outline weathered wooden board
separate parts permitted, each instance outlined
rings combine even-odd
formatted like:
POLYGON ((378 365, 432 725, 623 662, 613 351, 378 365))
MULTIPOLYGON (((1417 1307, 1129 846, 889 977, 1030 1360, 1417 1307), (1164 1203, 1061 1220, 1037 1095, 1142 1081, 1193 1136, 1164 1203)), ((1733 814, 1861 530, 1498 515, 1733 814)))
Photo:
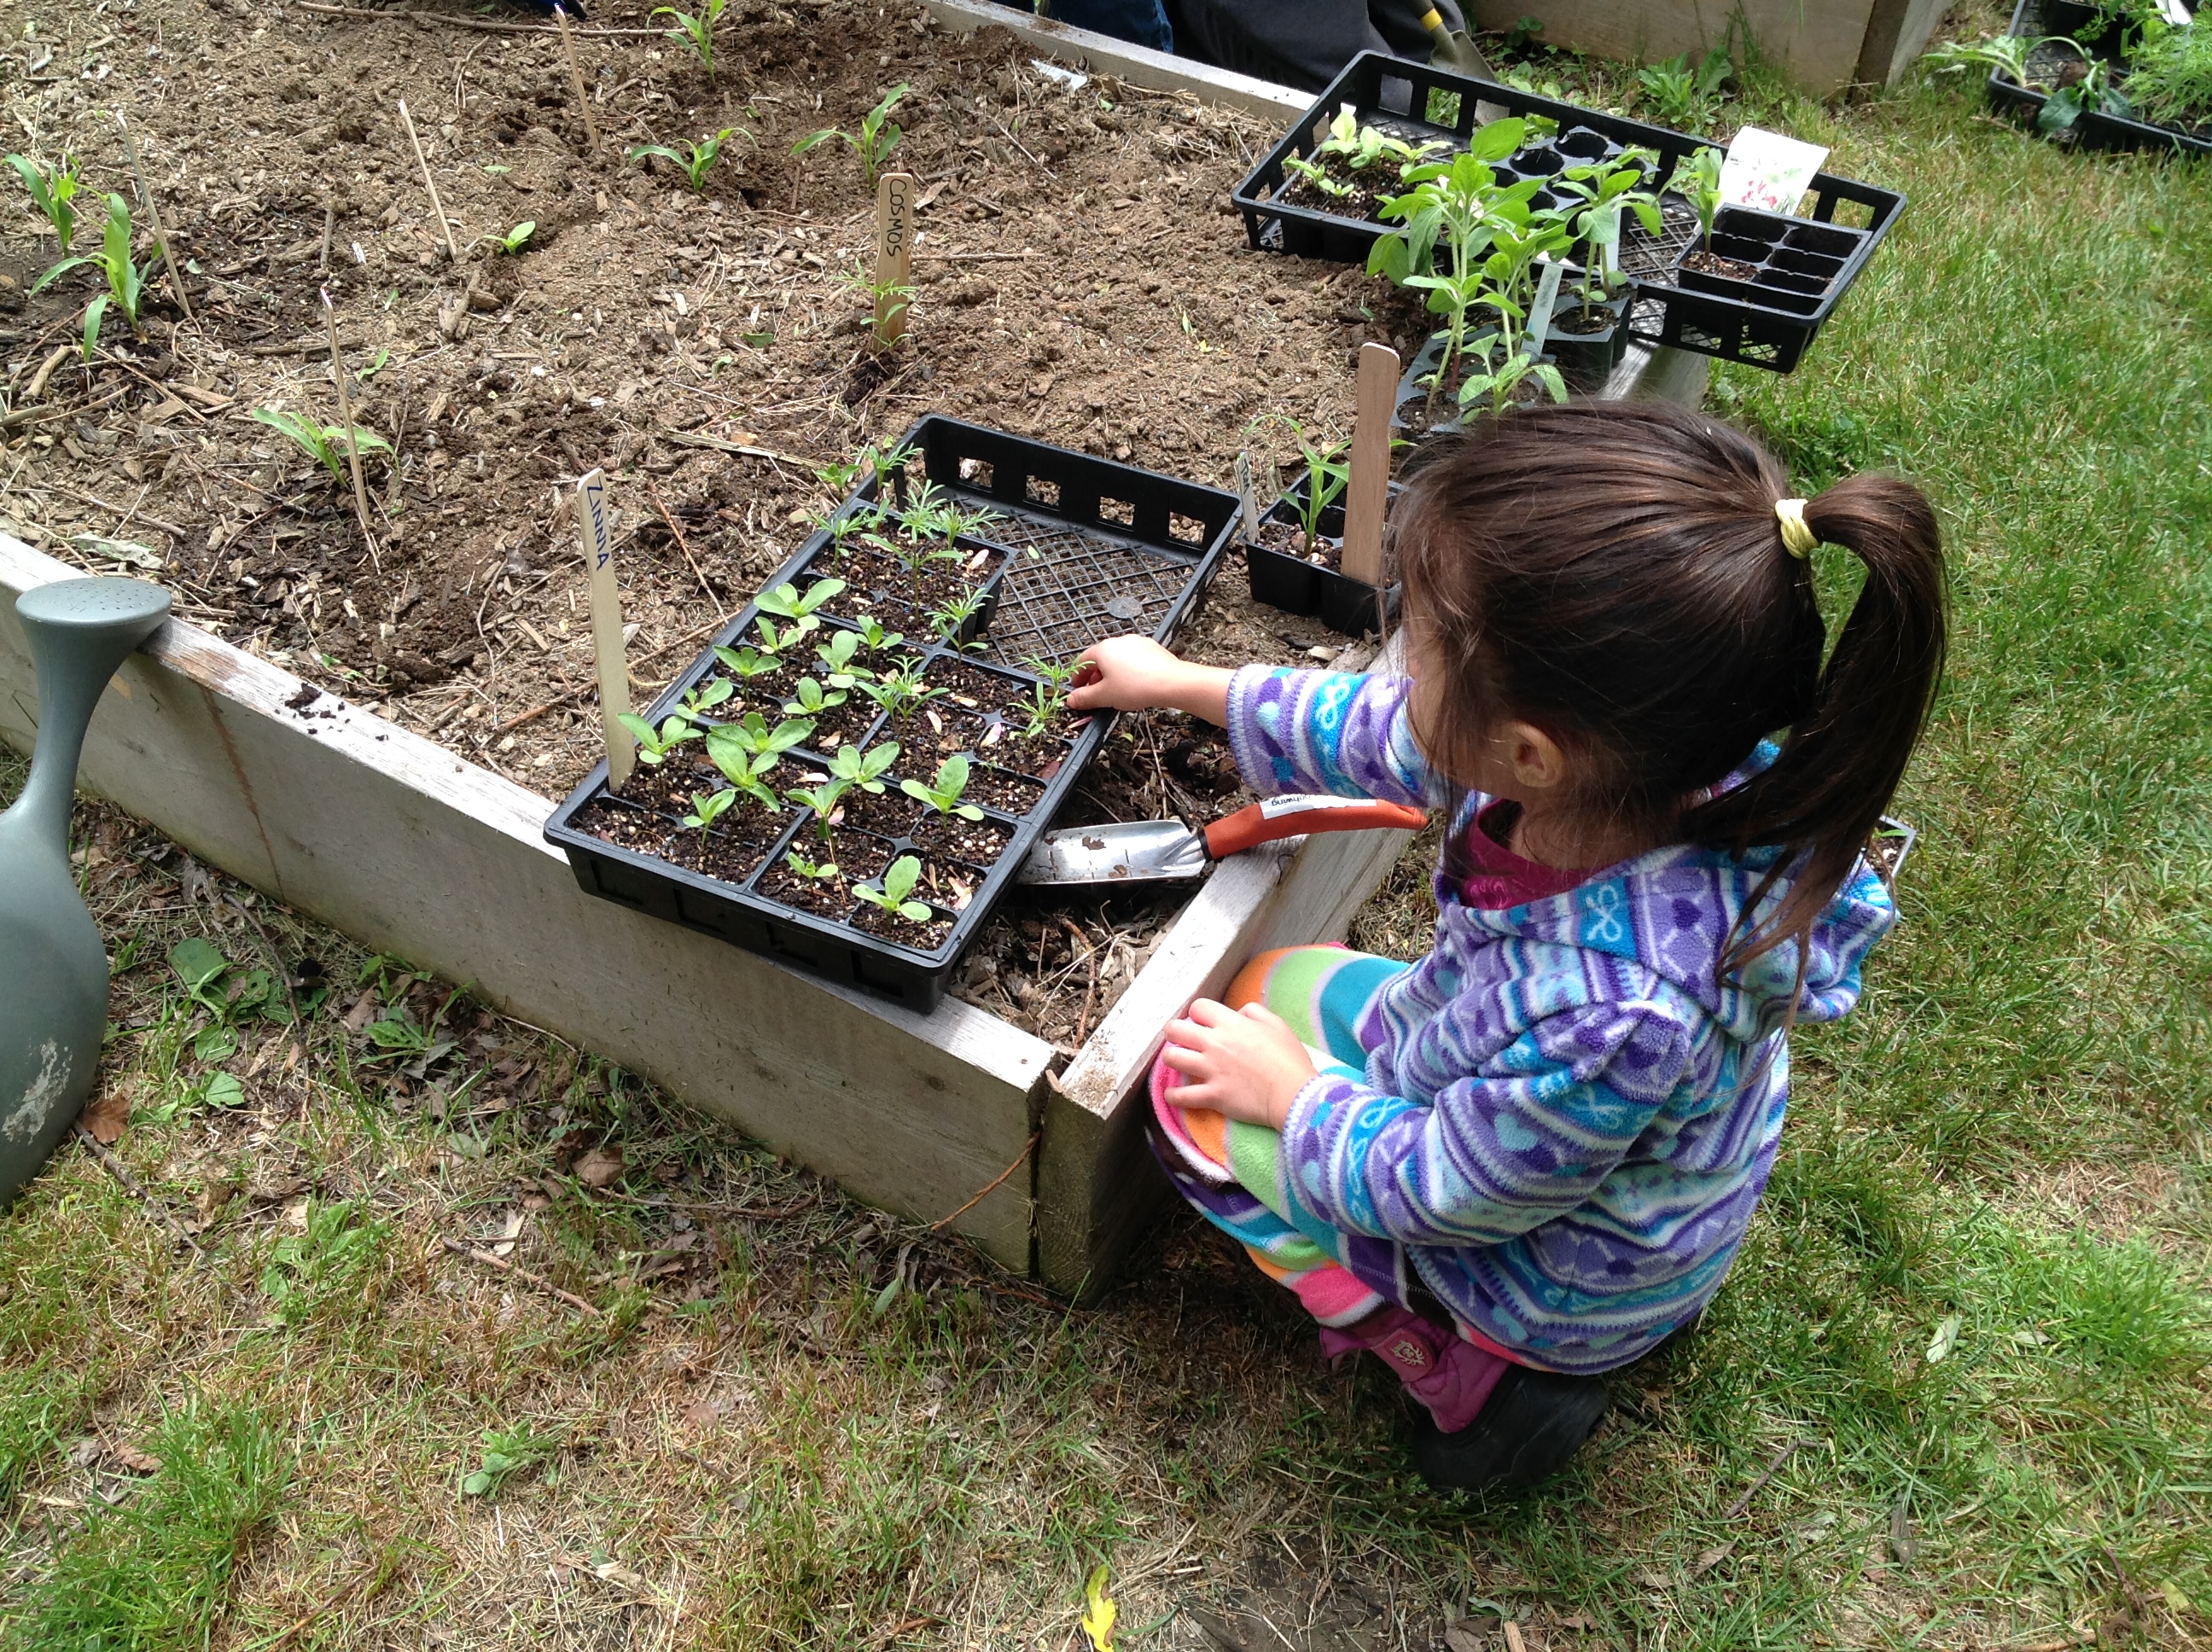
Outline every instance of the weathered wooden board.
POLYGON ((1945 9, 1942 0, 1474 0, 1464 8, 1478 27, 1501 31, 1532 16, 1543 23, 1542 41, 1632 63, 1644 63, 1723 46, 1732 22, 1748 32, 1762 57, 1806 88, 1826 95, 1856 82, 1886 85, 1917 57, 1945 9))
MULTIPOLYGON (((118 675, 94 720, 81 780, 198 855, 319 921, 462 983, 501 1009, 605 1055, 839 1181, 866 1201, 927 1220, 946 1216, 1015 1161, 1029 1138, 1052 1047, 969 1006, 950 999, 927 1018, 832 987, 711 939, 586 896, 541 835, 549 802, 365 710, 323 697, 295 711, 299 680, 191 627, 172 622, 118 675)), ((0 737, 27 750, 37 706, 31 665, 13 606, 17 592, 78 572, 0 535, 0 737)), ((1018 1175, 960 1218, 957 1228, 1010 1268, 1030 1265, 1030 1178, 1018 1175)))

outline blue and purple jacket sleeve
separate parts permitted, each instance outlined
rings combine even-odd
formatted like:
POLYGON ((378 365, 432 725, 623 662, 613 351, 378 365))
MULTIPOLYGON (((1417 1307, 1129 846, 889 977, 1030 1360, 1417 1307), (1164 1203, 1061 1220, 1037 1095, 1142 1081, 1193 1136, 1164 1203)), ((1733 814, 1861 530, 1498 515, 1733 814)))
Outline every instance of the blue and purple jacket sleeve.
MULTIPOLYGON (((1546 1015, 1425 1104, 1382 1092, 1339 1071, 1323 1072, 1299 1091, 1282 1132, 1279 1191, 1296 1223, 1304 1212, 1330 1228, 1417 1245, 1498 1245, 1588 1203, 1631 1151, 1684 1076, 1691 1058, 1690 1031, 1657 1002, 1584 1003, 1546 1015)), ((1463 999, 1447 1005, 1426 1034, 1484 1043, 1480 1017, 1463 999)))
POLYGON ((1369 798, 1428 808, 1440 800, 1441 788, 1419 753, 1410 724, 1411 678, 1252 665, 1234 672, 1228 692, 1227 727, 1232 751, 1247 781, 1262 796, 1312 793, 1369 798))

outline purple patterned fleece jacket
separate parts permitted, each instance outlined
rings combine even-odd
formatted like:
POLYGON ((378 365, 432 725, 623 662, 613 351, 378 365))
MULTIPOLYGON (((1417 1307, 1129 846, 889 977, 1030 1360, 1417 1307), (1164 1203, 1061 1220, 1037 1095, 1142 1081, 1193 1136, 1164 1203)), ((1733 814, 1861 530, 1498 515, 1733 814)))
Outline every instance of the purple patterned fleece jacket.
MULTIPOLYGON (((1284 1128, 1278 1193, 1295 1224, 1395 1242, 1404 1262, 1457 1317, 1528 1364, 1573 1373, 1606 1370, 1638 1357, 1700 1309, 1722 1283, 1768 1177, 1784 1122, 1789 1066, 1782 1023, 1797 968, 1795 944, 1770 951, 1725 987, 1715 982, 1717 956, 1777 849, 1741 858, 1680 844, 1601 870, 1567 893, 1499 911, 1468 908, 1440 872, 1435 947, 1375 996, 1358 1030, 1368 1059, 1363 1082, 1326 1072, 1300 1090, 1284 1128)), ((1447 794, 1419 752, 1408 721, 1410 679, 1250 666, 1236 672, 1228 695, 1228 732, 1243 774, 1263 794, 1319 792, 1442 807, 1447 794)), ((1863 958, 1895 920, 1888 890, 1863 861, 1813 930, 1797 1018, 1831 1022, 1856 1003, 1863 958)), ((1487 798, 1470 795, 1453 829, 1462 832, 1487 798)))

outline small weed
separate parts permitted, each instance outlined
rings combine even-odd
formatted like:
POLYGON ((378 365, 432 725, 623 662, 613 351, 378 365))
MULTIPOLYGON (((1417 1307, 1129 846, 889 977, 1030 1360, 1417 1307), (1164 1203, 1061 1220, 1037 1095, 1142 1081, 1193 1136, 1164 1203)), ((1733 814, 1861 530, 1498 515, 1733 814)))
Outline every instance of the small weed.
POLYGON ((459 1489, 463 1496, 495 1498, 508 1479, 551 1458, 558 1445, 556 1437, 538 1433, 528 1422, 511 1429, 486 1428, 480 1435, 481 1449, 477 1467, 461 1479, 459 1489))
POLYGON ((260 1278, 260 1290, 270 1301, 275 1317, 295 1329, 315 1319, 325 1308, 359 1297, 362 1285, 383 1254, 392 1231, 387 1222, 362 1218, 357 1200, 340 1200, 323 1205, 311 1200, 306 1208, 304 1231, 279 1237, 271 1247, 260 1278))
POLYGON ((501 234, 484 237, 494 245, 495 252, 507 255, 518 255, 536 233, 538 226, 535 221, 524 221, 501 234))

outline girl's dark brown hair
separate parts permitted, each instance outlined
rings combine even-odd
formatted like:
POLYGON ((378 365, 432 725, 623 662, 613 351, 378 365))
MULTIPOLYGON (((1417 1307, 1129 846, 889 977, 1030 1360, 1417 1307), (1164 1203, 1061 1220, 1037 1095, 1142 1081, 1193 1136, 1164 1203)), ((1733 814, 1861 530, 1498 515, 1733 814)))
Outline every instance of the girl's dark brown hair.
POLYGON ((1828 659, 1809 563, 1785 550, 1775 505, 1791 493, 1785 471, 1758 443, 1722 422, 1669 402, 1559 404, 1516 411, 1425 450, 1394 522, 1393 545, 1428 669, 1441 672, 1449 726, 1418 731, 1424 748, 1446 775, 1468 773, 1468 760, 1503 716, 1529 720, 1562 741, 1589 775, 1583 806, 1634 829, 1740 854, 1756 845, 1784 849, 1750 908, 1785 875, 1792 884, 1778 910, 1753 927, 1746 918, 1721 963, 1725 975, 1785 941, 1802 938, 1848 875, 1895 789, 1928 714, 1944 654, 1944 578, 1937 519, 1919 489, 1896 478, 1866 474, 1841 480, 1807 504, 1804 519, 1820 540, 1852 550, 1866 566, 1863 586, 1828 659), (1741 785, 1711 793, 1766 736, 1784 731, 1777 762, 1741 785))

